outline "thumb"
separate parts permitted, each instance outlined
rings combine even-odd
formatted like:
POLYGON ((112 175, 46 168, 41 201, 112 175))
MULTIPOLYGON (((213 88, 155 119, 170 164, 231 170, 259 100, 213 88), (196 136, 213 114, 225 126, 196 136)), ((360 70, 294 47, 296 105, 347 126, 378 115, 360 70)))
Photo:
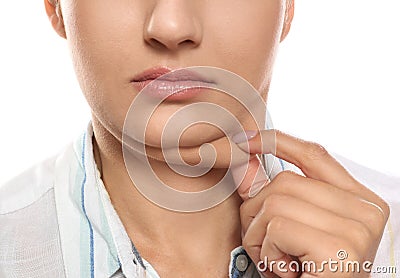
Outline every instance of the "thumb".
POLYGON ((270 182, 269 178, 266 173, 261 161, 258 155, 254 155, 249 161, 249 162, 232 167, 232 176, 234 181, 236 185, 239 185, 237 190, 239 194, 244 201, 257 195, 261 190, 265 186, 270 182))

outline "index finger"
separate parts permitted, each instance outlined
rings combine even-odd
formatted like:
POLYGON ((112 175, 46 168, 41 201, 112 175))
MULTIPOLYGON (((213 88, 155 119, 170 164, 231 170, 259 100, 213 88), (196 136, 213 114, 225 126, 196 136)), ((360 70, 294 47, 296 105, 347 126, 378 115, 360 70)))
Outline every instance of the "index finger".
POLYGON ((307 177, 325 182, 336 186, 346 190, 355 191, 361 190, 363 186, 357 182, 337 160, 331 156, 325 148, 316 143, 302 140, 277 130, 262 130, 257 135, 247 142, 239 143, 238 147, 253 154, 271 154, 297 166, 307 177))

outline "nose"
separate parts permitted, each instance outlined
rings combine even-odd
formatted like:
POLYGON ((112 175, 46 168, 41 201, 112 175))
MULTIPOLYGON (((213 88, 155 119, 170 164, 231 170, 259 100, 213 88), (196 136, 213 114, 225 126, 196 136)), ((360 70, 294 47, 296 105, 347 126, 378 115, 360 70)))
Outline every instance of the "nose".
POLYGON ((183 47, 188 47, 193 48, 199 45, 202 39, 202 33, 200 21, 195 11, 194 0, 161 0, 154 2, 156 3, 144 27, 144 40, 153 47, 159 49, 167 49, 173 51, 175 51, 183 47))

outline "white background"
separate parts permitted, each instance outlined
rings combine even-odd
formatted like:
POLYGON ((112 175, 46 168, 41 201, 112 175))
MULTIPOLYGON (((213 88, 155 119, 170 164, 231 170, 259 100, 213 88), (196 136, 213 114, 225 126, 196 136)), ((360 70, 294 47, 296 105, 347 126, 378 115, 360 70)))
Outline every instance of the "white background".
MULTIPOLYGON (((317 141, 332 151, 343 155, 357 162, 384 172, 400 176, 400 133, 399 129, 400 111, 399 107, 400 81, 400 0, 298 0, 296 4, 296 13, 291 33, 282 45, 275 68, 274 78, 270 93, 269 106, 276 128, 309 140, 317 141)), ((84 129, 90 116, 89 109, 81 93, 73 72, 66 43, 53 32, 45 14, 42 0, 0 1, 0 33, 1 37, 0 52, 0 123, 1 127, 0 156, 0 184, 35 163, 57 152, 84 129)))

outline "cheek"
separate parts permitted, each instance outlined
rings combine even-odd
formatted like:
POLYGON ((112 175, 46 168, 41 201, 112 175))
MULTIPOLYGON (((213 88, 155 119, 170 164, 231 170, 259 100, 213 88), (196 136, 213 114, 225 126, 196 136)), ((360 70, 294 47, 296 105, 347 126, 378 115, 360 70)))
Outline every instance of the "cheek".
POLYGON ((130 88, 129 79, 134 71, 135 59, 127 62, 129 57, 135 57, 140 50, 137 43, 142 38, 141 27, 143 23, 138 11, 134 12, 131 8, 132 4, 127 5, 127 1, 102 1, 87 0, 83 1, 75 1, 67 10, 65 18, 67 29, 67 35, 74 66, 79 83, 86 98, 94 114, 114 129, 121 130, 127 109, 134 97, 134 89, 130 88))
POLYGON ((269 83, 272 67, 275 57, 276 49, 279 45, 280 37, 283 25, 284 1, 279 0, 257 1, 251 5, 247 3, 242 3, 229 14, 221 15, 218 19, 218 28, 214 27, 213 40, 215 44, 214 46, 219 53, 218 57, 222 57, 224 65, 231 65, 229 69, 245 78, 256 88, 261 91, 265 90, 265 83, 269 83))

